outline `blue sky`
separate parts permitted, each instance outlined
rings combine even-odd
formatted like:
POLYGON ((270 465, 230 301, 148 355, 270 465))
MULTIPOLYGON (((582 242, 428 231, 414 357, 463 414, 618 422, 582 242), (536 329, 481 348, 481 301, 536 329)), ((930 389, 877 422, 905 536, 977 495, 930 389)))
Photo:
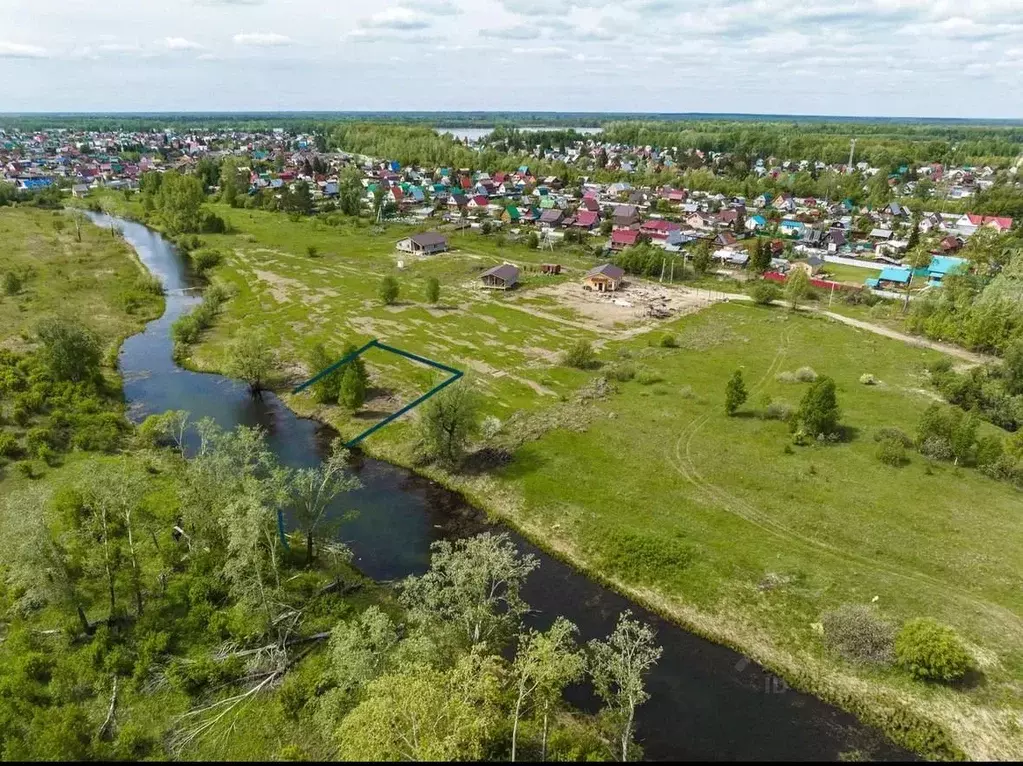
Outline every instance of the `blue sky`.
POLYGON ((0 111, 351 110, 485 110, 729 112, 1023 118, 1023 0, 439 0, 175 0, 0 0, 0 111))

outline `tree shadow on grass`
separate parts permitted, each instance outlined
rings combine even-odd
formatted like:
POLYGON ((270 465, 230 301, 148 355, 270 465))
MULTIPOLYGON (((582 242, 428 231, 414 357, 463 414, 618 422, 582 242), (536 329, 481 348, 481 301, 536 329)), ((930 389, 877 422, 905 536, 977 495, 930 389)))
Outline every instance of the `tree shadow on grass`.
POLYGON ((537 450, 529 449, 520 449, 513 455, 509 455, 509 460, 501 471, 502 477, 511 479, 522 478, 544 466, 547 461, 537 450))
POLYGON ((353 418, 362 421, 368 421, 381 419, 392 414, 392 411, 375 409, 363 409, 353 414, 353 418))

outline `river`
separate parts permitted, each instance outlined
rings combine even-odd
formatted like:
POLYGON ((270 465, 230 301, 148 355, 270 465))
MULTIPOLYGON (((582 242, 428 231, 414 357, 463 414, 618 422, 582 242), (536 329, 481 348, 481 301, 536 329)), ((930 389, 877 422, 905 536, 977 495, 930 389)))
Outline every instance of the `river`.
MULTIPOLYGON (((543 630, 560 614, 577 624, 583 640, 608 635, 621 611, 628 609, 655 628, 664 654, 647 681, 651 700, 639 709, 637 736, 650 760, 836 760, 841 753, 857 750, 876 759, 901 759, 910 756, 849 715, 809 695, 795 691, 740 654, 689 633, 623 598, 541 551, 513 532, 508 532, 520 549, 538 557, 541 566, 529 578, 522 595, 533 609, 526 623, 543 630)), ((161 236, 143 225, 98 214, 89 215, 100 226, 118 226, 145 266, 162 281, 166 291, 166 312, 124 343, 119 358, 132 419, 169 409, 188 410, 194 420, 209 416, 228 429, 240 424, 265 429, 269 445, 284 464, 298 467, 319 464, 336 432, 324 425, 295 415, 272 393, 253 399, 244 385, 222 376, 182 370, 173 360, 170 324, 200 300, 184 258, 161 236)), ((364 487, 338 501, 337 513, 356 508, 359 517, 343 526, 342 536, 355 552, 357 566, 370 577, 388 581, 426 570, 432 541, 503 528, 490 523, 457 494, 399 467, 359 455, 352 464, 364 487)), ((570 701, 590 710, 595 704, 587 689, 572 689, 570 701)))

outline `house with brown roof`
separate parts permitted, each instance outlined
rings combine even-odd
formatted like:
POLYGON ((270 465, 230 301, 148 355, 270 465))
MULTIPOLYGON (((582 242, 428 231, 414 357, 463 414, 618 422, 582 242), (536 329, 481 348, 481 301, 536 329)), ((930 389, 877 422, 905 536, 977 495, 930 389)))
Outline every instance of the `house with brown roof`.
POLYGON ((619 267, 608 263, 591 269, 585 276, 583 282, 583 289, 599 292, 615 292, 621 287, 625 271, 619 267))
POLYGON ((518 282, 519 272, 519 268, 511 264, 501 264, 486 271, 480 276, 481 286, 486 289, 508 290, 516 286, 518 282))
POLYGON ((619 205, 615 207, 613 215, 613 225, 617 228, 627 228, 639 223, 640 219, 636 206, 631 205, 619 205))
POLYGON ((448 248, 448 241, 446 237, 436 232, 424 232, 402 240, 397 243, 397 248, 402 251, 422 255, 427 255, 446 251, 448 248))

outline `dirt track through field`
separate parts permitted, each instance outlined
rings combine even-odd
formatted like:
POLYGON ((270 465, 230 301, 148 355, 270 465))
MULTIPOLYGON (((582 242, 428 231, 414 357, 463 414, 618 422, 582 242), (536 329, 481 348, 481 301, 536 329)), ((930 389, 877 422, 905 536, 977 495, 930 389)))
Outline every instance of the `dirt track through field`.
MULTIPOLYGON (((692 446, 698 434, 712 417, 708 414, 694 420, 684 428, 668 457, 669 462, 682 477, 696 488, 698 492, 721 508, 766 532, 788 541, 798 543, 846 563, 868 567, 873 570, 953 597, 978 609, 1018 636, 1023 636, 1023 619, 1013 611, 992 602, 986 601, 951 583, 912 570, 908 570, 881 563, 871 558, 844 551, 818 539, 806 536, 779 522, 750 504, 709 481, 699 473, 693 458, 692 446)), ((785 331, 782 336, 776 353, 765 373, 749 393, 757 393, 767 384, 780 368, 788 349, 790 331, 785 331)))

